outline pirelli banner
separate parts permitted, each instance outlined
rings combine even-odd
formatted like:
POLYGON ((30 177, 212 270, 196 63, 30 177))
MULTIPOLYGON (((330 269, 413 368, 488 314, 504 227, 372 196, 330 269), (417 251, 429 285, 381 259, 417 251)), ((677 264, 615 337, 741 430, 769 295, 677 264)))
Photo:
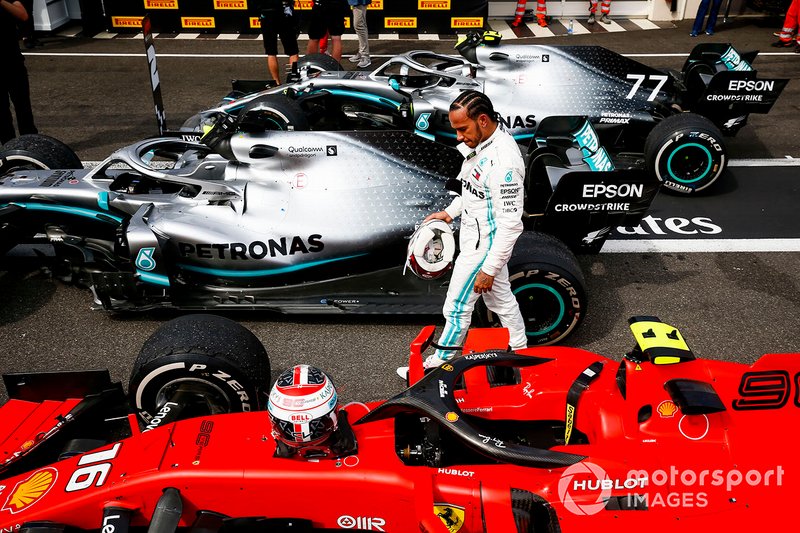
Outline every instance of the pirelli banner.
MULTIPOLYGON (((141 19, 147 12, 150 16, 154 32, 256 33, 260 31, 258 0, 103 0, 108 31, 115 32, 141 32, 141 19)), ((485 26, 488 13, 488 0, 373 0, 367 11, 367 20, 370 33, 463 33, 470 29, 479 29, 485 26)), ((301 32, 307 33, 308 17, 314 0, 295 0, 296 11, 300 19, 301 32)), ((351 17, 345 20, 346 32, 353 32, 351 17)))

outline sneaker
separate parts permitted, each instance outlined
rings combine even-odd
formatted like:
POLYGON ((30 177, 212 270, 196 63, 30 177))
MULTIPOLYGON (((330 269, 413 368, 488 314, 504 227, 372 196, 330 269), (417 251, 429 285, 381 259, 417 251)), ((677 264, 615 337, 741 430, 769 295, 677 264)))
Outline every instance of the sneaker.
POLYGON ((786 41, 780 40, 771 44, 772 47, 782 48, 789 47, 793 46, 794 43, 790 40, 786 41))
POLYGON ((402 366, 397 368, 396 372, 398 376, 407 382, 408 382, 409 368, 408 366, 402 366))
POLYGON ((369 57, 365 57, 361 58, 357 65, 358 68, 365 68, 371 65, 371 61, 369 57))
POLYGON ((591 13, 587 21, 588 24, 593 24, 596 22, 595 15, 591 13))
POLYGON ((361 61, 361 57, 359 54, 355 54, 349 58, 349 61, 353 63, 357 63, 361 61))
POLYGON ((546 16, 544 15, 537 14, 537 22, 540 27, 547 27, 548 25, 546 18, 546 16))
POLYGON ((691 37, 697 37, 698 35, 698 33, 693 31, 688 35, 691 37))
POLYGON ((706 29, 705 34, 710 36, 714 35, 714 31, 712 30, 707 30, 706 29))
POLYGON ((600 22, 606 24, 610 24, 611 22, 609 17, 607 14, 603 14, 600 19, 600 22))

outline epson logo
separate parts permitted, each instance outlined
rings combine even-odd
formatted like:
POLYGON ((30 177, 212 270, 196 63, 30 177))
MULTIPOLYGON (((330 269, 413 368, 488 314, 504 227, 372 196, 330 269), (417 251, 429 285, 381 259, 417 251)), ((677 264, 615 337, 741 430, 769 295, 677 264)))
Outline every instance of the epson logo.
POLYGON ((774 91, 774 81, 764 80, 730 80, 729 83, 728 90, 733 91, 738 91, 742 90, 751 91, 774 91))
POLYGON ((641 198, 643 195, 643 184, 583 184, 583 198, 595 198, 599 197, 612 198, 628 198, 632 197, 641 198))

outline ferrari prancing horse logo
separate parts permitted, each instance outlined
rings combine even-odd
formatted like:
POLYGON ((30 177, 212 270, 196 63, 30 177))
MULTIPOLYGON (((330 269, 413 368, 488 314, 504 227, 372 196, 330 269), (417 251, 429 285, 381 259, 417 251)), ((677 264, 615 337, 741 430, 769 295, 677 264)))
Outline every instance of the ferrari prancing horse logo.
POLYGON ((459 531, 464 524, 465 512, 464 508, 448 504, 440 503, 434 503, 434 512, 442 521, 450 533, 455 533, 459 531))

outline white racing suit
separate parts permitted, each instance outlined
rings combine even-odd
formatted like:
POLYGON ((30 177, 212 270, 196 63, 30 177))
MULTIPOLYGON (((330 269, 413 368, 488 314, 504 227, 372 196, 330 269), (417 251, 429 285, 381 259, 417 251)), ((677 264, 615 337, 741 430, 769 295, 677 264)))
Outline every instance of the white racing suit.
MULTIPOLYGON (((439 340, 441 346, 460 347, 465 339, 474 306, 480 294, 474 292, 474 284, 479 270, 494 278, 492 289, 482 295, 487 307, 500 317, 501 324, 509 330, 511 349, 521 349, 527 346, 524 322, 514 295, 511 291, 507 265, 516 242, 523 229, 522 218, 524 197, 524 162, 514 138, 498 125, 494 133, 472 151, 463 144, 458 147, 462 153, 468 152, 458 178, 462 186, 462 193, 444 210, 453 218, 461 216, 460 237, 460 253, 455 262, 443 311, 446 325, 439 340)), ((425 361, 425 368, 435 367, 457 355, 454 350, 438 350, 425 361)))

